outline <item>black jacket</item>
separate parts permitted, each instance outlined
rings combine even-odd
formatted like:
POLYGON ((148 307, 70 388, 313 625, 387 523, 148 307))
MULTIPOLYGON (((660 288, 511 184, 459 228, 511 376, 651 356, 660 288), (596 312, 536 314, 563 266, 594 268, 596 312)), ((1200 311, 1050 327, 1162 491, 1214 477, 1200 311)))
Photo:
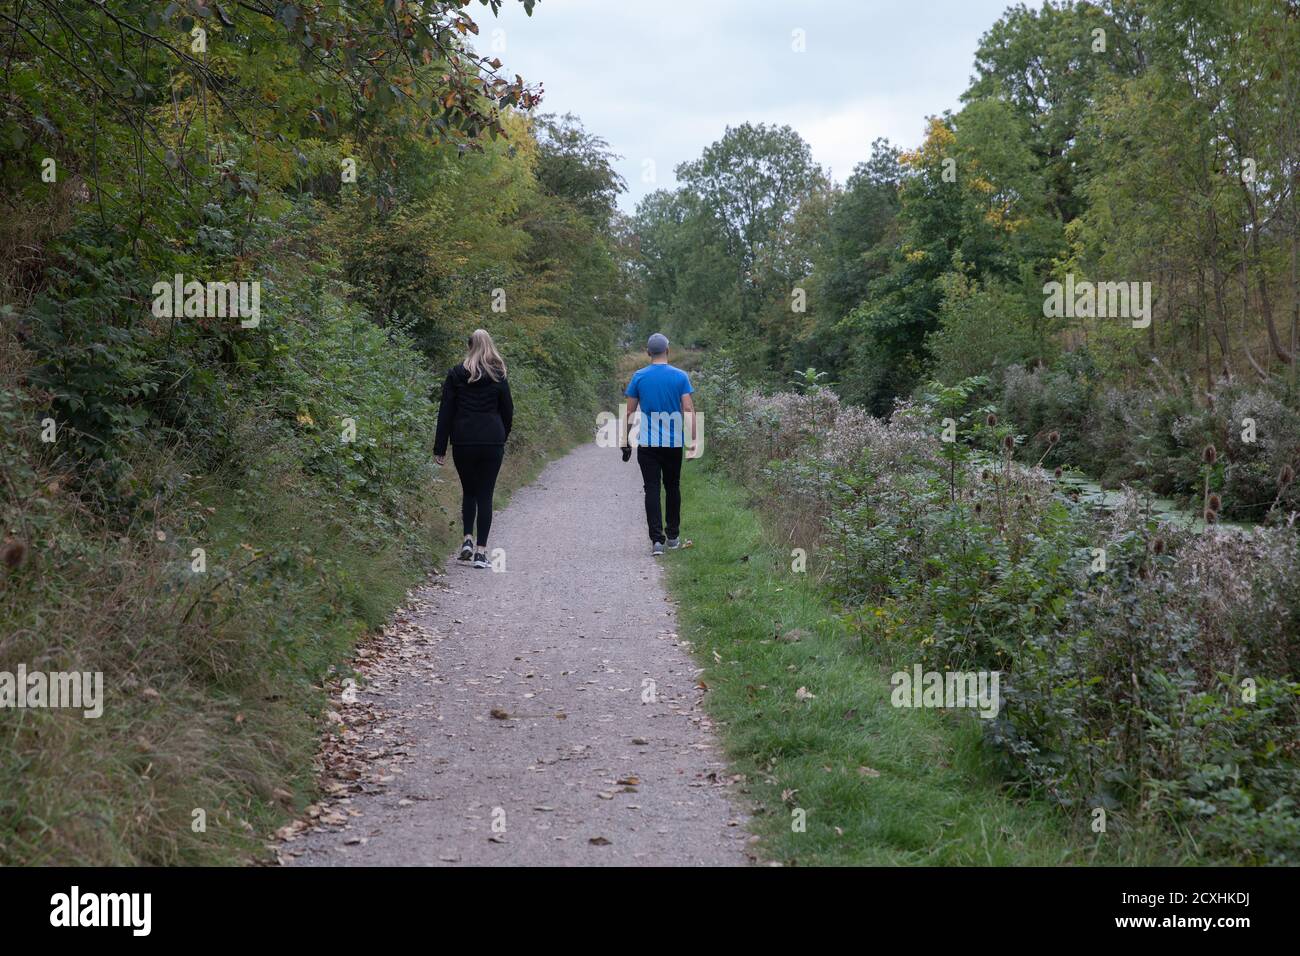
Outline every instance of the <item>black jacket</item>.
POLYGON ((504 445, 509 435, 513 418, 513 406, 510 389, 507 380, 494 381, 485 375, 471 384, 468 372, 461 363, 450 370, 443 385, 436 433, 434 455, 441 456, 447 452, 448 439, 453 446, 476 445, 504 445))

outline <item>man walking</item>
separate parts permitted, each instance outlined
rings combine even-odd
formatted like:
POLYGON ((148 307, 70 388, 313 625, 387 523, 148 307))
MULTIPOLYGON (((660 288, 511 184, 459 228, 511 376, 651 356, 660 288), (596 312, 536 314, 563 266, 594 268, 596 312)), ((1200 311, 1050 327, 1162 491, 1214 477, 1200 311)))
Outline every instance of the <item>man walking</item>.
POLYGON ((654 556, 663 555, 665 546, 671 549, 680 548, 680 478, 687 427, 691 429, 691 438, 695 440, 694 423, 693 388, 686 373, 668 363, 669 340, 660 332, 649 336, 646 349, 651 363, 634 374, 626 390, 629 431, 623 451, 623 461, 630 460, 631 428, 638 427, 637 458, 644 480, 646 518, 654 556), (665 494, 666 526, 661 518, 660 497, 661 483, 665 494))

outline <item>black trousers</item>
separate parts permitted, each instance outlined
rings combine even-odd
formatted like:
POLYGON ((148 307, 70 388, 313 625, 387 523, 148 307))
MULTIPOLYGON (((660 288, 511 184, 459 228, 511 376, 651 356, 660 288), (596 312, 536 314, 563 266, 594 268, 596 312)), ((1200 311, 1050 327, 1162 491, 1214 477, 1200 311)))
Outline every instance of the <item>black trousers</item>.
POLYGON ((463 533, 467 537, 473 536, 477 517, 477 544, 480 549, 485 547, 492 524, 494 487, 504 457, 504 445, 453 445, 452 450, 453 461, 461 482, 463 491, 462 506, 463 533))
POLYGON ((680 530, 680 510, 681 506, 680 477, 683 459, 683 448, 639 446, 637 450, 637 460, 643 476, 645 495, 645 508, 650 541, 664 543, 666 538, 678 538, 680 530), (660 496, 661 482, 665 494, 666 514, 666 529, 661 521, 660 496))

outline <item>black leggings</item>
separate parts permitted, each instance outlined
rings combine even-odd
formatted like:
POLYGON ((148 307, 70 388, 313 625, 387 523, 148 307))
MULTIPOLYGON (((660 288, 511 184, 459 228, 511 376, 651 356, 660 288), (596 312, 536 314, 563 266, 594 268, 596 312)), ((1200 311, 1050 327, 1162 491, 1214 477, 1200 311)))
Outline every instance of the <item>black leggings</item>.
POLYGON ((503 460, 504 445, 453 445, 452 452, 453 461, 461 482, 463 491, 462 504, 463 532, 466 537, 474 536, 475 520, 477 514, 477 545, 480 549, 486 546, 493 516, 493 496, 496 479, 503 460))

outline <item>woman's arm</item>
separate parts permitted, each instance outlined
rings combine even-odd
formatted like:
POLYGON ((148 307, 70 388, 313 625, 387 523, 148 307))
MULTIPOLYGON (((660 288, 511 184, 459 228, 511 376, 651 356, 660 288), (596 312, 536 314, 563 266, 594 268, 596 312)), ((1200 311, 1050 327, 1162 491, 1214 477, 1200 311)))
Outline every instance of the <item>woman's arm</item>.
POLYGON ((455 409, 455 391, 452 374, 449 372, 443 384, 439 409, 434 451, 435 457, 441 460, 445 457, 450 434, 450 429, 455 409))
POLYGON ((499 395, 499 410, 504 427, 505 435, 508 440, 512 426, 513 416, 513 402, 510 387, 507 379, 502 379, 502 388, 499 395))

